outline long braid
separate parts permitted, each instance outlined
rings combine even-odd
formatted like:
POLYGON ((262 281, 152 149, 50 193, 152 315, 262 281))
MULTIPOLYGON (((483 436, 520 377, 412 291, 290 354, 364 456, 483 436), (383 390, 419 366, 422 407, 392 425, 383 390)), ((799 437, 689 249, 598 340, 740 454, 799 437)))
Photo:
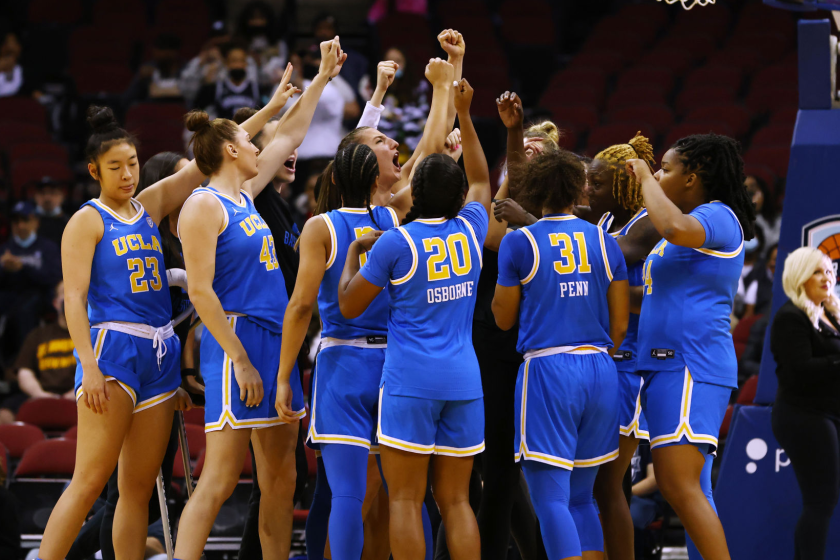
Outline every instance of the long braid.
POLYGON ((339 149, 334 161, 335 179, 337 189, 345 205, 353 206, 364 205, 375 227, 380 228, 372 212, 370 203, 371 197, 371 192, 379 174, 377 159, 371 148, 363 144, 351 143, 339 149))
POLYGON ((629 176, 626 171, 626 162, 630 159, 643 159, 651 166, 656 165, 652 147, 648 139, 639 133, 626 144, 613 145, 599 153, 595 158, 605 161, 614 168, 613 183, 613 193, 616 201, 624 208, 633 212, 644 206, 641 184, 636 181, 635 176, 629 176))
POLYGON ((456 217, 461 209, 468 185, 464 173, 450 157, 439 154, 432 154, 416 165, 412 183, 413 205, 402 223, 407 224, 421 216, 426 217, 443 217, 448 220, 456 217))
POLYGON ((755 207, 745 185, 744 163, 741 154, 741 144, 732 138, 715 134, 703 134, 685 137, 677 141, 673 148, 688 172, 695 173, 700 177, 706 193, 706 202, 719 200, 731 208, 740 222, 746 240, 752 239, 755 234, 755 207))

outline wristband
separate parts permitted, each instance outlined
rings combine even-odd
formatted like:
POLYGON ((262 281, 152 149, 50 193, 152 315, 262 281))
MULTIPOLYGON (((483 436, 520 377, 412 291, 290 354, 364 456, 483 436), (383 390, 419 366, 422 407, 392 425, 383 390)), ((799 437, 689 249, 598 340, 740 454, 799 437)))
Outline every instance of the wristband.
POLYGON ((187 377, 189 376, 198 377, 198 373, 197 369, 193 368, 183 368, 181 371, 181 375, 182 379, 187 377))

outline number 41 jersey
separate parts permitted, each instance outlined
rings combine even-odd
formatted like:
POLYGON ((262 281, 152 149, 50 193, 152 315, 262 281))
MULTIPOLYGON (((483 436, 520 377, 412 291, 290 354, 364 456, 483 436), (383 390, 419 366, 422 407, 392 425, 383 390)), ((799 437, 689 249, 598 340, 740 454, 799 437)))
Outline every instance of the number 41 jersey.
POLYGON ((455 219, 418 219, 404 226, 385 232, 375 244, 360 272, 366 280, 379 287, 389 286, 390 316, 388 326, 388 344, 383 372, 383 383, 388 384, 390 394, 444 400, 470 400, 482 397, 480 373, 472 342, 472 321, 475 305, 476 291, 481 269, 481 251, 489 225, 487 212, 479 202, 467 203, 455 219))
POLYGON ((132 199, 131 204, 137 212, 133 218, 126 220, 96 198, 84 204, 97 210, 102 218, 104 226, 103 237, 96 246, 92 263, 88 295, 89 319, 91 325, 115 321, 144 324, 158 329, 171 321, 171 303, 165 269, 159 229, 140 202, 132 199))

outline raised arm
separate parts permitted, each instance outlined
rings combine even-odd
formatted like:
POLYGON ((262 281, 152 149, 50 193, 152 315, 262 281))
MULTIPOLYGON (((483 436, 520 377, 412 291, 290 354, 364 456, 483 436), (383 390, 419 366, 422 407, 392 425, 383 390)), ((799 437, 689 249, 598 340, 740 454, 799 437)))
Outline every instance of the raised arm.
POLYGON ((290 81, 293 70, 292 64, 288 62, 280 83, 274 93, 270 101, 261 109, 240 125, 251 137, 255 137, 269 121, 273 117, 278 114, 285 105, 290 97, 294 92, 288 93, 290 87, 290 81))
POLYGON ((489 216, 491 199, 490 188, 490 176, 486 159, 477 134, 474 128, 469 111, 474 91, 466 79, 461 79, 456 88, 455 97, 455 104, 460 122, 464 165, 469 188, 465 201, 467 203, 475 201, 480 202, 485 208, 489 216))
POLYGON ((275 406, 281 421, 290 422, 296 418, 295 412, 292 408, 292 393, 289 383, 290 376, 294 368, 300 349, 303 344, 317 298, 322 279, 326 271, 326 263, 331 247, 330 235, 326 224, 321 217, 316 216, 308 220, 300 237, 300 263, 294 290, 284 315, 280 362, 278 374, 278 386, 275 406))
MULTIPOLYGON (((447 29, 440 33, 437 38, 440 45, 447 54, 449 63, 453 65, 454 72, 453 77, 453 82, 460 82, 462 77, 463 63, 465 52, 465 42, 461 33, 452 29, 447 29)), ((454 88, 450 94, 447 115, 447 121, 446 132, 450 131, 454 125, 457 112, 454 105, 454 99, 455 91, 454 88)))
POLYGON ((518 197, 520 186, 517 180, 516 174, 520 166, 526 163, 527 159, 524 147, 524 114, 521 101, 516 92, 505 92, 496 101, 500 116, 507 129, 507 140, 506 155, 510 197, 514 199, 518 197))

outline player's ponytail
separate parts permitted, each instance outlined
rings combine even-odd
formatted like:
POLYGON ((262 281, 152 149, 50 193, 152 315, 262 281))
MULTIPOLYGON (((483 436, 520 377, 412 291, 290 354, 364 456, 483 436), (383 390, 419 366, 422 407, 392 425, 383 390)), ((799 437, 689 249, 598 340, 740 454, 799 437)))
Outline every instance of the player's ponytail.
POLYGON ((92 105, 87 109, 87 120, 92 132, 86 145, 85 154, 89 162, 98 167, 98 158, 113 146, 123 142, 136 146, 137 142, 135 138, 121 127, 114 116, 112 108, 92 105))
POLYGON ((416 166, 412 182, 413 204, 402 223, 406 224, 420 217, 432 218, 441 217, 448 219, 454 218, 463 206, 464 198, 468 188, 467 180, 463 172, 451 157, 440 154, 431 154, 416 166))
POLYGON ((744 163, 741 154, 741 146, 739 142, 729 137, 715 134, 691 135, 679 140, 672 147, 689 173, 695 173, 700 177, 705 191, 705 202, 719 200, 727 205, 735 214, 743 230, 746 241, 752 239, 755 234, 755 207, 745 185, 744 163))
POLYGON ((188 130, 193 132, 190 142, 193 148, 196 163, 199 169, 204 175, 211 176, 219 170, 224 160, 222 148, 226 142, 234 142, 239 128, 232 120, 219 118, 211 120, 206 112, 194 109, 185 116, 185 123, 188 130))
POLYGON ((631 159, 643 159, 651 166, 656 165, 652 147, 648 139, 639 133, 626 144, 619 144, 611 146, 596 155, 595 159, 601 160, 609 164, 613 169, 613 194, 616 201, 624 208, 633 212, 644 206, 644 200, 642 194, 641 185, 634 176, 627 175, 626 162, 631 159))

